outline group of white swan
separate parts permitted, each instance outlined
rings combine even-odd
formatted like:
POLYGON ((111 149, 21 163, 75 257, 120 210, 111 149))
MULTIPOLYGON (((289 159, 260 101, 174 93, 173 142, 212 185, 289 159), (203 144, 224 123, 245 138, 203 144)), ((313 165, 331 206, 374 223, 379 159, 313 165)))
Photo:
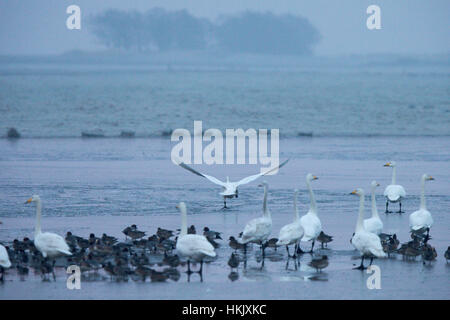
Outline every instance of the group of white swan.
MULTIPOLYGON (((375 188, 380 185, 376 181, 372 181, 371 185, 372 217, 364 220, 364 190, 359 188, 350 193, 360 196, 360 200, 359 213, 355 232, 351 240, 352 245, 361 253, 361 265, 356 269, 364 269, 364 258, 369 256, 371 265, 374 257, 386 257, 386 253, 383 250, 379 236, 383 229, 383 223, 378 214, 375 198, 375 188)), ((427 174, 423 174, 421 180, 420 209, 412 213, 409 217, 409 226, 411 231, 415 231, 423 229, 428 233, 433 223, 431 213, 426 209, 425 196, 425 181, 435 179, 427 174)), ((406 194, 402 186, 396 185, 395 168, 395 162, 389 162, 384 166, 391 166, 394 168, 392 182, 386 189, 384 193, 387 199, 386 208, 386 212, 388 212, 388 202, 400 202, 400 208, 399 212, 401 212, 401 200, 406 194)))
MULTIPOLYGON (((308 212, 300 218, 297 207, 297 198, 298 190, 294 190, 294 221, 284 226, 280 229, 278 240, 276 243, 277 246, 285 245, 289 256, 289 245, 294 245, 294 255, 291 256, 295 258, 297 253, 302 252, 299 246, 299 241, 312 241, 311 253, 313 249, 315 241, 322 230, 321 222, 317 214, 317 208, 314 193, 311 187, 311 181, 319 178, 309 173, 306 177, 306 181, 309 191, 311 204, 308 212)), ((264 243, 268 238, 272 231, 272 220, 270 211, 267 206, 268 185, 266 181, 260 185, 264 187, 263 216, 249 221, 246 225, 239 240, 242 244, 255 243, 261 245, 263 256, 264 258, 264 243)))
POLYGON ((363 261, 366 256, 371 258, 370 264, 371 264, 374 256, 379 258, 381 257, 385 257, 386 253, 384 252, 381 244, 381 240, 378 235, 370 231, 365 228, 366 221, 364 221, 364 189, 359 188, 355 190, 350 194, 358 195, 360 199, 359 212, 355 232, 351 240, 352 245, 361 253, 361 265, 356 269, 364 269, 363 261))
MULTIPOLYGON (((318 216, 316 200, 310 183, 318 178, 310 173, 306 177, 306 184, 309 192, 310 202, 310 207, 307 213, 300 218, 297 206, 298 189, 294 193, 294 221, 282 227, 276 245, 281 246, 286 246, 289 256, 289 245, 295 245, 293 258, 298 253, 302 253, 299 245, 300 241, 312 241, 310 253, 313 251, 315 241, 322 230, 322 224, 318 216)), ((352 245, 361 253, 361 264, 357 269, 364 269, 363 261, 365 257, 373 258, 386 256, 381 245, 381 241, 378 235, 382 232, 383 224, 378 214, 375 198, 375 191, 378 183, 374 180, 371 184, 372 217, 364 220, 364 190, 359 188, 350 193, 360 197, 359 212, 355 232, 351 240, 352 245)), ((199 274, 202 272, 203 258, 208 257, 212 258, 216 256, 214 248, 204 235, 187 234, 187 214, 185 202, 180 202, 178 206, 181 216, 181 231, 177 239, 176 248, 178 254, 188 258, 188 273, 190 273, 190 259, 201 263, 199 274)), ((36 219, 34 239, 34 244, 44 258, 72 254, 65 240, 60 236, 54 233, 41 231, 41 200, 38 195, 34 195, 24 203, 36 202, 36 219)), ((272 231, 272 217, 267 205, 268 185, 265 181, 259 186, 264 186, 263 213, 262 217, 250 220, 246 225, 239 239, 241 244, 255 243, 261 245, 264 256, 265 243, 272 231)), ((421 179, 420 209, 410 215, 409 220, 410 229, 416 231, 422 229, 429 231, 434 222, 430 213, 426 208, 425 195, 425 182, 435 179, 425 173, 421 179)), ((400 201, 405 195, 403 187, 395 184, 395 161, 385 164, 394 167, 392 184, 386 188, 385 193, 388 201, 400 201)), ((0 245, 0 268, 7 268, 11 266, 7 251, 4 246, 0 245)), ((254 180, 268 172, 243 179, 244 183, 254 180)), ((233 189, 237 192, 238 183, 233 183, 233 189)), ((288 161, 284 161, 278 168, 284 165, 288 161)))

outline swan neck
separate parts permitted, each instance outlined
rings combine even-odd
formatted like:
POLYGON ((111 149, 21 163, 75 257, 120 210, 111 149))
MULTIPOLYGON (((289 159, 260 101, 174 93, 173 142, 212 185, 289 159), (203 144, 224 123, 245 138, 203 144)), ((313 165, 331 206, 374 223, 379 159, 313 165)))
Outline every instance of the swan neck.
POLYGON ((364 230, 363 219, 364 221, 364 195, 361 195, 360 198, 359 213, 356 228, 356 232, 364 230))
POLYGON ((41 233, 41 201, 39 198, 36 202, 36 218, 35 233, 35 237, 39 234, 41 233))
POLYGON ((297 205, 297 197, 298 197, 297 193, 294 193, 294 221, 298 221, 299 219, 299 213, 297 205))
POLYGON ((392 179, 391 184, 394 185, 396 184, 396 166, 393 166, 392 177, 392 179))
POLYGON ((268 217, 270 217, 270 212, 267 207, 267 203, 268 189, 267 185, 265 185, 264 188, 264 192, 263 209, 263 216, 268 217))
POLYGON ((185 208, 181 208, 180 213, 181 211, 181 225, 180 236, 183 236, 187 234, 187 215, 186 210, 185 208))
POLYGON ((375 187, 372 188, 371 198, 372 216, 373 217, 379 218, 379 217, 376 204, 375 187))
POLYGON ((426 209, 425 191, 425 180, 426 179, 422 178, 421 183, 421 188, 420 205, 420 209, 426 209))
POLYGON ((311 212, 317 215, 317 211, 316 202, 313 190, 312 189, 311 184, 309 180, 307 180, 307 186, 309 191, 310 199, 310 212, 311 212))

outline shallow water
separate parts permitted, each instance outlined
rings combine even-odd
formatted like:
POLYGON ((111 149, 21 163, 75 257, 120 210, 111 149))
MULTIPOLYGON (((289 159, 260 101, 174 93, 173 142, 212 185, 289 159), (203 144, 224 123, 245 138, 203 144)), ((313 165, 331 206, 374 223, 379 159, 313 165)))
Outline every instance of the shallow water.
POLYGON ((282 136, 295 137, 300 133, 318 136, 361 136, 370 135, 393 136, 450 135, 449 123, 450 111, 450 81, 448 65, 436 66, 369 66, 362 60, 359 67, 311 67, 307 65, 291 66, 288 71, 281 69, 265 70, 265 63, 253 70, 245 67, 220 70, 161 70, 138 66, 123 65, 118 66, 38 64, 17 65, 0 63, 0 136, 6 135, 7 128, 15 126, 24 137, 80 137, 82 131, 102 130, 106 136, 118 136, 122 130, 131 130, 141 137, 160 136, 178 128, 192 129, 194 120, 203 120, 205 128, 280 128, 282 136))
MULTIPOLYGON (((232 251, 225 240, 217 251, 219 258, 204 267, 204 283, 194 274, 188 284, 185 273, 178 282, 154 283, 95 281, 82 281, 82 290, 67 290, 64 270, 58 270, 57 282, 42 282, 39 276, 31 274, 22 282, 12 269, 7 272, 5 284, 0 285, 0 298, 51 298, 190 299, 194 297, 200 299, 328 299, 401 299, 450 299, 450 268, 443 255, 450 242, 450 218, 448 214, 450 199, 449 140, 445 137, 374 137, 281 139, 280 159, 292 159, 277 175, 264 178, 269 182, 269 205, 273 219, 272 237, 276 237, 280 227, 292 220, 292 197, 294 188, 300 188, 299 208, 302 213, 307 211, 309 201, 303 177, 310 171, 319 177, 313 184, 324 231, 334 236, 328 250, 318 250, 329 255, 329 265, 320 275, 306 265, 312 257, 307 253, 300 258, 300 268, 295 272, 292 262, 286 271, 286 252, 282 247, 276 252, 269 248, 264 267, 260 269, 259 254, 256 246, 248 253, 246 270, 240 264, 238 280, 233 282, 228 278, 230 272, 227 261, 232 251), (355 227, 358 209, 358 199, 348 194, 357 187, 365 188, 368 194, 371 179, 375 179, 382 185, 377 192, 377 203, 387 232, 397 234, 401 242, 409 240, 408 217, 419 205, 420 177, 425 171, 437 179, 426 184, 427 205, 434 218, 430 244, 437 248, 438 258, 429 266, 424 266, 418 257, 416 262, 403 261, 401 257, 374 261, 381 269, 381 290, 369 290, 366 285, 367 273, 351 269, 360 262, 349 241, 355 227), (391 169, 383 167, 384 162, 394 158, 398 163, 397 180, 406 188, 407 196, 403 203, 404 214, 385 215, 382 191, 390 181, 391 169)), ((188 224, 195 224, 198 230, 206 226, 222 232, 225 239, 242 231, 246 221, 261 214, 262 191, 255 182, 240 188, 239 198, 229 201, 230 209, 223 211, 218 187, 170 163, 171 142, 168 137, 149 139, 42 139, 0 140, 0 222, 0 241, 7 242, 33 234, 34 208, 22 204, 31 194, 38 193, 43 201, 43 229, 63 234, 69 230, 81 236, 88 236, 91 231, 99 235, 104 232, 123 238, 121 230, 132 223, 151 234, 159 227, 174 229, 179 228, 180 220, 175 204, 181 200, 186 201, 188 208, 188 224)), ((258 165, 203 166, 195 167, 221 179, 227 175, 235 179, 258 172, 258 165)), ((366 200, 366 213, 368 217, 370 204, 366 200)), ((301 244, 305 250, 310 244, 301 244)))

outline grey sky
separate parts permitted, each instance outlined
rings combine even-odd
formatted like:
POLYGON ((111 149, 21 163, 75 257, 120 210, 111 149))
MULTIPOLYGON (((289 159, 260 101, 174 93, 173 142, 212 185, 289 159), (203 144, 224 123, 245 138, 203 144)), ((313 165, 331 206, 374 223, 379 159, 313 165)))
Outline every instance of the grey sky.
POLYGON ((310 0, 306 1, 296 0, 131 0, 120 0, 24 0, 18 1, 0 0, 0 54, 37 54, 60 53, 71 49, 92 50, 102 49, 91 35, 87 25, 83 24, 83 18, 110 8, 144 11, 153 7, 162 7, 168 9, 186 9, 193 15, 214 19, 222 14, 228 14, 248 10, 298 14, 306 17, 318 28, 323 37, 315 52, 320 55, 362 53, 450 53, 450 0, 411 0, 403 1, 381 0, 310 0), (67 30, 65 24, 67 16, 66 7, 71 4, 80 5, 82 12, 82 30, 67 30), (374 3, 381 7, 382 30, 369 31, 366 27, 366 7, 374 3))

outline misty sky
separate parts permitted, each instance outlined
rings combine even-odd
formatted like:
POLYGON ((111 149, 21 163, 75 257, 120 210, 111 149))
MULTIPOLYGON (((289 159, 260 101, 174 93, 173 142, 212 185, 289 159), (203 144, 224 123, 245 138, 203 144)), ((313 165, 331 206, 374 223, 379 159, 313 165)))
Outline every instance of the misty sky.
POLYGON ((450 53, 450 0, 411 0, 403 1, 381 0, 326 0, 212 0, 104 0, 100 1, 84 0, 24 0, 18 1, 0 0, 0 54, 53 54, 75 49, 86 50, 103 50, 89 31, 89 26, 83 23, 83 18, 110 8, 144 11, 154 7, 160 7, 170 10, 186 9, 195 16, 216 19, 219 15, 241 12, 245 10, 298 14, 308 18, 312 24, 318 28, 322 36, 322 40, 316 48, 315 53, 321 55, 337 54, 398 53, 450 53), (67 30, 65 25, 67 17, 66 7, 72 4, 80 5, 82 11, 82 30, 67 30), (374 3, 381 7, 382 30, 369 31, 366 27, 366 7, 374 3))

